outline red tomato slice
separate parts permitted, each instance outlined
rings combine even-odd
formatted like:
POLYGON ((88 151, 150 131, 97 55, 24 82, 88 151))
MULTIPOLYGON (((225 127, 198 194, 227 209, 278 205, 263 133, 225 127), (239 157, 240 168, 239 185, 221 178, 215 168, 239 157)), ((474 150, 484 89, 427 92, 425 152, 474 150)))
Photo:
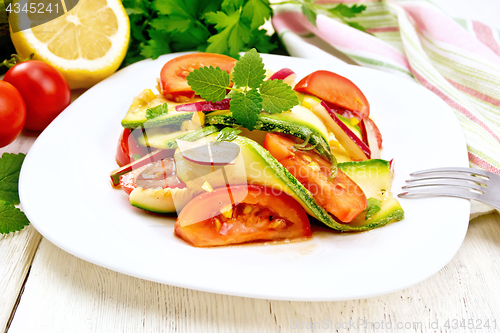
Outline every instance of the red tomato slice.
POLYGON ((120 167, 128 164, 151 152, 147 149, 149 148, 140 145, 130 129, 124 129, 122 133, 118 142, 116 157, 116 162, 120 167))
POLYGON ((286 194, 266 187, 250 185, 230 186, 230 195, 227 187, 219 188, 196 197, 185 206, 179 215, 175 225, 175 234, 193 246, 201 247, 237 244, 256 241, 268 241, 311 237, 311 230, 309 221, 304 209, 292 198, 286 194), (241 198, 237 204, 233 204, 234 198, 241 198))
POLYGON ((303 93, 315 96, 329 103, 336 105, 354 112, 360 119, 367 119, 369 115, 370 109, 369 103, 360 89, 351 81, 344 77, 332 72, 322 70, 320 71, 316 71, 305 77, 295 85, 294 90, 303 93))
POLYGON ((310 191, 317 203, 342 222, 347 223, 351 221, 365 209, 367 205, 367 200, 365 195, 361 188, 345 174, 339 169, 335 179, 329 180, 330 170, 330 163, 324 159, 314 151, 300 151, 293 148, 295 141, 276 134, 268 133, 265 138, 264 147, 301 183, 310 191))
POLYGON ((162 89, 163 94, 169 99, 175 100, 176 97, 188 98, 189 96, 193 97, 194 93, 189 86, 186 79, 187 75, 192 71, 200 67, 211 66, 218 67, 230 73, 237 60, 228 56, 219 54, 203 53, 193 53, 174 58, 166 63, 163 67, 160 74, 162 89))

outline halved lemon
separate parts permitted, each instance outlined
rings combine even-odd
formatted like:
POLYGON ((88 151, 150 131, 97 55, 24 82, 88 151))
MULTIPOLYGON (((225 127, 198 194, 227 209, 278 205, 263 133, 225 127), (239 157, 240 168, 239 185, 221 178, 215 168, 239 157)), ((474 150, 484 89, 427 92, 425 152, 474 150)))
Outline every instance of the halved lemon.
POLYGON ((80 0, 74 8, 62 15, 44 24, 38 25, 35 16, 30 17, 21 11, 17 16, 13 13, 8 17, 11 21, 11 39, 19 55, 24 58, 34 53, 34 59, 45 61, 60 71, 66 78, 71 88, 88 88, 115 72, 123 60, 128 47, 130 34, 130 21, 120 0, 80 0), (27 19, 31 20, 32 28, 18 32, 12 32, 12 26, 27 19))

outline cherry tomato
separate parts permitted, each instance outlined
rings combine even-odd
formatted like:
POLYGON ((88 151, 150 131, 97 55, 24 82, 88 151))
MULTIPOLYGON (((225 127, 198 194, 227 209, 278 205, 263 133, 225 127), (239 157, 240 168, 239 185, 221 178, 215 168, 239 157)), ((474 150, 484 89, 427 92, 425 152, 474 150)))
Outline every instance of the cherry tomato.
POLYGON ((4 81, 8 82, 17 88, 25 101, 27 114, 24 128, 33 131, 41 131, 45 129, 54 118, 58 115, 70 104, 71 98, 71 92, 68 84, 65 78, 53 67, 41 61, 31 60, 30 61, 22 62, 9 69, 4 78, 4 81))
POLYGON ((26 117, 26 108, 22 97, 18 90, 12 85, 10 83, 0 80, 0 147, 3 147, 11 143, 19 134, 23 128, 26 117))
POLYGON ((351 81, 344 77, 332 72, 321 70, 312 73, 305 77, 297 83, 294 89, 295 91, 315 96, 327 102, 345 109, 352 111, 359 120, 368 118, 370 110, 369 104, 366 98, 360 89, 351 81))
MULTIPOLYGON (((118 142, 116 157, 116 162, 120 167, 128 164, 136 160, 150 152, 147 147, 141 146, 138 142, 131 129, 124 129, 122 133, 118 142)), ((139 130, 134 130, 134 132, 141 131, 139 130)))
POLYGON ((228 187, 219 188, 202 194, 194 198, 184 207, 179 215, 175 224, 175 234, 192 245, 200 247, 240 244, 246 242, 279 240, 311 237, 311 230, 309 221, 305 211, 294 199, 282 192, 275 191, 268 187, 249 185, 236 186, 228 187), (237 204, 233 204, 233 198, 241 198, 237 204))
POLYGON ((292 147, 297 142, 276 134, 268 133, 265 138, 264 147, 301 183, 310 191, 317 203, 342 222, 347 223, 351 221, 365 209, 367 205, 367 200, 365 195, 361 188, 344 173, 340 170, 338 170, 336 179, 329 179, 330 173, 330 163, 314 151, 304 151, 296 150, 292 147))
POLYGON ((230 73, 237 60, 228 56, 219 54, 203 53, 193 53, 174 58, 166 63, 163 67, 160 74, 161 80, 162 92, 168 99, 183 102, 187 99, 193 97, 194 93, 188 85, 186 77, 192 71, 200 67, 211 66, 218 67, 230 73))

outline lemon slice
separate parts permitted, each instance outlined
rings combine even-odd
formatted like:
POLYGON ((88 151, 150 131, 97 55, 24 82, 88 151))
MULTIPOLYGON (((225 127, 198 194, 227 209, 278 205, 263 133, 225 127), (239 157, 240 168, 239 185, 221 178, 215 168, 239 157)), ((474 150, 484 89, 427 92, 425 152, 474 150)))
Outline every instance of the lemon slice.
POLYGON ((66 78, 71 88, 88 88, 115 72, 121 63, 127 51, 130 34, 130 25, 128 17, 120 0, 80 0, 74 8, 62 15, 46 23, 37 26, 37 17, 21 11, 18 15, 10 15, 11 25, 11 39, 19 55, 24 58, 34 53, 34 58, 48 63, 59 70, 66 78), (22 20, 30 20, 32 28, 18 32, 12 32, 12 26, 21 26, 22 20))

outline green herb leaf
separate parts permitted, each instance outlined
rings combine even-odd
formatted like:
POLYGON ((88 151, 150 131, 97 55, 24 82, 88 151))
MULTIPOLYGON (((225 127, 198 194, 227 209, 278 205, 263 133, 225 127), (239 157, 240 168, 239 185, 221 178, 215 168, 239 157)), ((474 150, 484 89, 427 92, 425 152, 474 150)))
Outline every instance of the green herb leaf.
POLYGON ((348 18, 353 18, 355 17, 366 9, 366 6, 362 5, 354 5, 350 7, 344 4, 340 4, 335 7, 328 10, 331 14, 341 19, 345 23, 350 26, 356 29, 366 32, 366 28, 356 22, 352 22, 345 19, 348 18))
MULTIPOLYGON (((152 27, 158 30, 162 30, 169 33, 172 41, 192 41, 193 37, 198 44, 206 40, 210 34, 207 28, 203 25, 201 17, 203 16, 205 10, 215 10, 218 6, 212 6, 203 1, 195 0, 187 0, 183 1, 175 0, 155 0, 152 5, 158 12, 157 18, 153 19, 151 23, 152 27)), ((215 5, 217 2, 210 2, 215 5)))
POLYGON ((126 8, 126 11, 127 15, 131 16, 132 15, 144 15, 145 13, 143 9, 141 8, 126 8))
MULTIPOLYGON (((259 52, 264 53, 269 53, 274 50, 277 46, 275 42, 273 41, 272 37, 266 34, 266 30, 262 29, 258 30, 252 30, 252 36, 248 44, 248 48, 256 48, 259 52)), ((273 36, 277 41, 279 39, 275 33, 273 36)))
POLYGON ((380 207, 381 202, 380 200, 373 198, 368 198, 367 201, 366 215, 365 220, 369 219, 370 217, 382 209, 380 207))
POLYGON ((167 103, 164 103, 162 104, 152 108, 148 108, 146 112, 146 118, 149 120, 168 113, 168 107, 167 103))
POLYGON ((147 58, 157 59, 161 55, 171 52, 169 45, 170 39, 168 35, 164 32, 158 31, 152 29, 148 29, 148 32, 152 40, 147 41, 143 47, 140 53, 143 56, 147 58))
POLYGON ((257 29, 265 23, 265 20, 270 19, 272 11, 268 0, 250 0, 243 6, 242 15, 242 19, 246 19, 251 21, 250 28, 251 30, 257 29))
POLYGON ((311 0, 307 0, 302 3, 302 8, 301 6, 302 12, 314 26, 316 26, 317 12, 317 10, 315 6, 312 2, 311 0))
POLYGON ((17 208, 11 203, 1 200, 0 201, 0 233, 5 234, 21 230, 30 223, 25 214, 21 210, 17 208))
POLYGON ((205 15, 207 23, 215 24, 215 29, 219 32, 208 39, 209 44, 205 52, 228 54, 234 57, 238 57, 238 52, 244 49, 245 44, 249 42, 251 37, 251 31, 241 20, 241 11, 236 11, 229 14, 219 11, 215 13, 208 13, 205 15))
POLYGON ((163 30, 170 33, 182 33, 188 30, 192 26, 192 21, 188 19, 181 17, 169 18, 165 16, 162 16, 151 21, 151 27, 159 31, 163 30))
POLYGON ((245 93, 240 92, 236 92, 231 99, 230 104, 230 110, 233 116, 238 123, 250 130, 253 130, 257 122, 258 116, 262 109, 262 99, 258 91, 254 90, 251 90, 245 93))
POLYGON ((359 24, 355 22, 347 22, 348 25, 352 27, 361 31, 366 32, 366 28, 359 24))
MULTIPOLYGON (((231 89, 231 93, 230 110, 238 123, 250 130, 254 129, 258 115, 263 109, 270 113, 277 113, 286 111, 298 104, 298 99, 291 87, 280 80, 267 81, 263 81, 265 70, 264 72, 262 59, 254 48, 245 54, 236 64, 233 70, 233 80, 236 86, 231 89)), ((226 96, 225 92, 229 87, 229 75, 224 71, 219 68, 207 67, 202 67, 191 72, 187 77, 188 83, 195 93, 209 101, 221 100, 226 96)))
POLYGON ((255 49, 252 49, 244 54, 239 60, 234 67, 232 75, 234 84, 240 87, 259 88, 264 81, 265 77, 264 63, 263 63, 262 59, 255 49))
POLYGON ((245 51, 254 47, 263 52, 268 52, 276 47, 275 42, 271 40, 270 36, 265 35, 266 31, 260 28, 265 21, 271 17, 272 13, 268 0, 152 0, 122 0, 130 21, 131 40, 122 67, 145 58, 156 58, 162 54, 173 52, 196 50, 203 52, 221 53, 238 58, 241 51, 245 51))
POLYGON ((354 4, 353 6, 349 7, 344 4, 340 4, 335 7, 329 10, 330 12, 334 11, 343 16, 347 18, 352 18, 356 16, 358 14, 362 12, 366 9, 366 5, 360 5, 354 4))
POLYGON ((226 141, 230 142, 237 138, 239 133, 243 132, 241 130, 229 127, 225 127, 220 131, 215 140, 215 142, 219 142, 226 141))
POLYGON ((191 88, 196 94, 209 101, 220 101, 224 99, 226 95, 226 90, 229 86, 229 74, 225 71, 217 67, 217 68, 211 66, 209 67, 201 67, 190 72, 187 77, 187 82, 191 88))
POLYGON ((260 92, 262 99, 262 104, 264 111, 271 113, 278 113, 289 110, 293 107, 299 104, 299 102, 296 94, 289 85, 285 83, 281 80, 269 80, 264 82, 263 82, 260 88, 260 92))
POLYGON ((22 164, 26 155, 21 153, 19 154, 3 153, 2 158, 0 158, 0 200, 4 200, 13 204, 19 204, 18 184, 21 167, 22 164))
POLYGON ((226 13, 231 13, 238 10, 243 6, 244 2, 244 0, 224 0, 221 5, 221 9, 226 13))

